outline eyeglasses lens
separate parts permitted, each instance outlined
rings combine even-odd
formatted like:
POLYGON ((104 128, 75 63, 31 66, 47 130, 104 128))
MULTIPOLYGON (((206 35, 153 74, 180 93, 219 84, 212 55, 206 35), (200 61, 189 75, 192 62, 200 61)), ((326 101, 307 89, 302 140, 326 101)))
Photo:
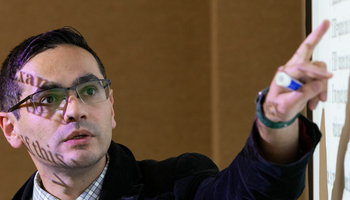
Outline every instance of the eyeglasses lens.
POLYGON ((102 102, 108 99, 109 95, 109 83, 105 80, 101 80, 95 81, 86 82, 68 89, 64 88, 58 88, 47 90, 34 94, 32 98, 32 101, 37 112, 42 113, 53 112, 64 106, 66 102, 68 90, 74 88, 77 93, 77 97, 81 99, 84 103, 89 105, 97 103, 102 102))

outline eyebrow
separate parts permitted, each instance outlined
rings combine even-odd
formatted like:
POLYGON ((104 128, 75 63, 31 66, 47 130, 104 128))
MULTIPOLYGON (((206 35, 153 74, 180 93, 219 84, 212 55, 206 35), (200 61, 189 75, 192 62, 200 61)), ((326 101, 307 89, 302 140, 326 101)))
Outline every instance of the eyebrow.
MULTIPOLYGON (((99 78, 94 75, 90 73, 90 74, 85 75, 77 78, 73 81, 73 83, 71 87, 81 84, 86 82, 99 80, 99 78)), ((58 88, 64 88, 61 84, 54 82, 48 82, 38 87, 38 89, 34 92, 37 92, 51 89, 58 88)))
POLYGON ((79 84, 91 81, 96 81, 100 79, 94 75, 90 73, 91 74, 89 74, 79 77, 74 81, 73 82, 73 86, 79 85, 79 84))
POLYGON ((40 87, 39 86, 35 92, 37 92, 51 89, 56 88, 60 88, 64 87, 60 84, 55 82, 48 82, 44 84, 43 83, 40 87))

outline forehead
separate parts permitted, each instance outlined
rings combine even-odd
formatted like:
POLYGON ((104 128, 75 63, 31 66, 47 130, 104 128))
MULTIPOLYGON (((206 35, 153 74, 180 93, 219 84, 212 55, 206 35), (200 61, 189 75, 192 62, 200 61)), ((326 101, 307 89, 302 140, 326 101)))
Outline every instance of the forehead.
POLYGON ((39 78, 58 83, 68 88, 77 78, 90 74, 94 75, 99 78, 104 79, 100 71, 96 60, 89 52, 82 48, 72 45, 63 44, 65 45, 58 45, 56 48, 50 49, 38 54, 29 60, 23 67, 21 71, 28 74, 34 78, 39 78))

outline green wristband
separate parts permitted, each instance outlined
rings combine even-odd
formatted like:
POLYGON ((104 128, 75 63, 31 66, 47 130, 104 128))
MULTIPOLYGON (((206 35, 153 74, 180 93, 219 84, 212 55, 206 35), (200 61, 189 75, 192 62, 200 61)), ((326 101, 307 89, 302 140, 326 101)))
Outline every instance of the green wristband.
POLYGON ((293 123, 299 116, 300 114, 299 112, 294 118, 289 121, 285 122, 274 122, 269 120, 264 114, 262 107, 263 102, 264 104, 265 98, 269 90, 269 86, 258 93, 258 95, 256 99, 256 114, 259 120, 266 126, 273 129, 277 129, 286 127, 293 123))

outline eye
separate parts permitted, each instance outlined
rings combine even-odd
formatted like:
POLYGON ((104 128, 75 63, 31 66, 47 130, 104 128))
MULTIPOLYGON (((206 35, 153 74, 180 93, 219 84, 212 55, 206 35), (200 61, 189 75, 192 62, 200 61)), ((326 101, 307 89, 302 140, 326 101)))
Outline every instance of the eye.
POLYGON ((48 104, 52 104, 57 102, 59 98, 55 95, 47 95, 43 97, 42 97, 40 101, 40 103, 48 104))
POLYGON ((36 93, 33 97, 33 100, 35 103, 47 105, 58 104, 62 102, 62 101, 65 97, 65 92, 64 90, 56 89, 50 89, 52 90, 48 90, 36 93))
POLYGON ((89 87, 85 87, 82 91, 82 95, 87 96, 91 96, 97 93, 95 92, 98 92, 98 89, 96 87, 92 86, 87 86, 89 87))

